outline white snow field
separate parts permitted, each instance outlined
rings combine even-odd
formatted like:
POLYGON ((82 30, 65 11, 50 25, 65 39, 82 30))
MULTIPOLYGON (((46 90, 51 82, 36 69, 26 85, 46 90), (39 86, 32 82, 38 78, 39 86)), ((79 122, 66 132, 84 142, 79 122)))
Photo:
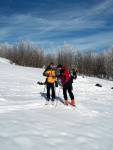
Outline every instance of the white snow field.
POLYGON ((58 102, 57 107, 50 105, 46 106, 45 101, 46 89, 44 92, 44 85, 38 85, 37 82, 40 81, 44 81, 45 79, 42 74, 43 69, 24 67, 9 64, 8 60, 0 58, 0 150, 113 150, 113 89, 110 88, 113 87, 113 82, 96 78, 88 77, 83 78, 79 75, 76 81, 75 79, 73 85, 73 90, 75 97, 77 108, 73 109, 69 106, 64 106, 60 101, 63 97, 62 93, 62 89, 56 87, 56 94, 58 102), (102 84, 102 87, 95 86, 96 83, 102 84))

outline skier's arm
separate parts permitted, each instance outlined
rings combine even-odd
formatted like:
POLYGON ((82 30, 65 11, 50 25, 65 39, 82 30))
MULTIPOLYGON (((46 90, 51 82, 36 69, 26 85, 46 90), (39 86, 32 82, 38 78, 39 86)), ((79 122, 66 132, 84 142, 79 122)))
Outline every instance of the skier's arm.
POLYGON ((64 85, 66 81, 66 76, 64 75, 63 74, 62 85, 64 85))
POLYGON ((43 72, 43 76, 55 78, 56 76, 49 73, 48 70, 46 70, 43 72))
POLYGON ((48 77, 49 75, 49 73, 48 75, 46 71, 47 71, 46 69, 43 73, 43 77, 44 76, 48 77))

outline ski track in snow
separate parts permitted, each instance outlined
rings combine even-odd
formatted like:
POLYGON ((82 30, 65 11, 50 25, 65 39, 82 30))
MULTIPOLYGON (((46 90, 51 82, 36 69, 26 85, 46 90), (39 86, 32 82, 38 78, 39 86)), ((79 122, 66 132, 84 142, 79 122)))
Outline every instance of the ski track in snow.
POLYGON ((10 65, 8 60, 0 58, 0 150, 6 150, 10 148, 12 150, 45 150, 43 149, 50 150, 76 150, 112 150, 113 144, 113 119, 113 97, 112 99, 113 91, 111 88, 113 85, 112 81, 103 80, 95 78, 91 78, 87 77, 83 78, 79 75, 77 80, 74 80, 73 86, 73 90, 76 102, 77 107, 73 110, 72 106, 66 106, 59 101, 63 100, 62 89, 56 88, 56 99, 54 107, 50 104, 46 107, 45 102, 46 90, 44 90, 44 85, 35 84, 39 81, 43 81, 46 79, 42 75, 43 69, 24 67, 14 65, 10 65), (102 84, 102 88, 95 86, 96 82, 102 84))

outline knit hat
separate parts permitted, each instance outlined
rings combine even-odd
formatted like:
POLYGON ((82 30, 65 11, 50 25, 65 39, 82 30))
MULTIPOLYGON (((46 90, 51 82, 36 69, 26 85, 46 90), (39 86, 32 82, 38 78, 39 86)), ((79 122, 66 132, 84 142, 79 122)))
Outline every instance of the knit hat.
POLYGON ((62 68, 62 65, 60 64, 56 67, 58 68, 62 68))
POLYGON ((54 63, 52 62, 51 61, 50 65, 54 66, 54 63))

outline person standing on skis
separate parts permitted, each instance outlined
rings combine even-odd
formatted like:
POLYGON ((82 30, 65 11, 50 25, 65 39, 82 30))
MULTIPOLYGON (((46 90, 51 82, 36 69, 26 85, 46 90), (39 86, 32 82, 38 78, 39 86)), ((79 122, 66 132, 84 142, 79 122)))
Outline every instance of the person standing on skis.
POLYGON ((47 87, 47 102, 49 102, 50 98, 50 88, 52 92, 52 101, 54 104, 55 96, 55 91, 54 87, 55 79, 55 74, 54 63, 50 63, 50 64, 43 73, 43 75, 47 77, 46 83, 47 87))
POLYGON ((77 74, 78 68, 76 66, 74 69, 73 67, 73 71, 72 69, 74 79, 77 79, 77 74))
POLYGON ((66 67, 63 67, 60 63, 57 67, 57 68, 60 72, 60 75, 58 75, 58 79, 60 79, 62 87, 63 87, 63 91, 64 99, 65 100, 64 103, 66 105, 68 105, 67 90, 71 99, 71 103, 69 103, 73 106, 75 106, 75 102, 73 93, 72 92, 72 81, 70 76, 66 67))

